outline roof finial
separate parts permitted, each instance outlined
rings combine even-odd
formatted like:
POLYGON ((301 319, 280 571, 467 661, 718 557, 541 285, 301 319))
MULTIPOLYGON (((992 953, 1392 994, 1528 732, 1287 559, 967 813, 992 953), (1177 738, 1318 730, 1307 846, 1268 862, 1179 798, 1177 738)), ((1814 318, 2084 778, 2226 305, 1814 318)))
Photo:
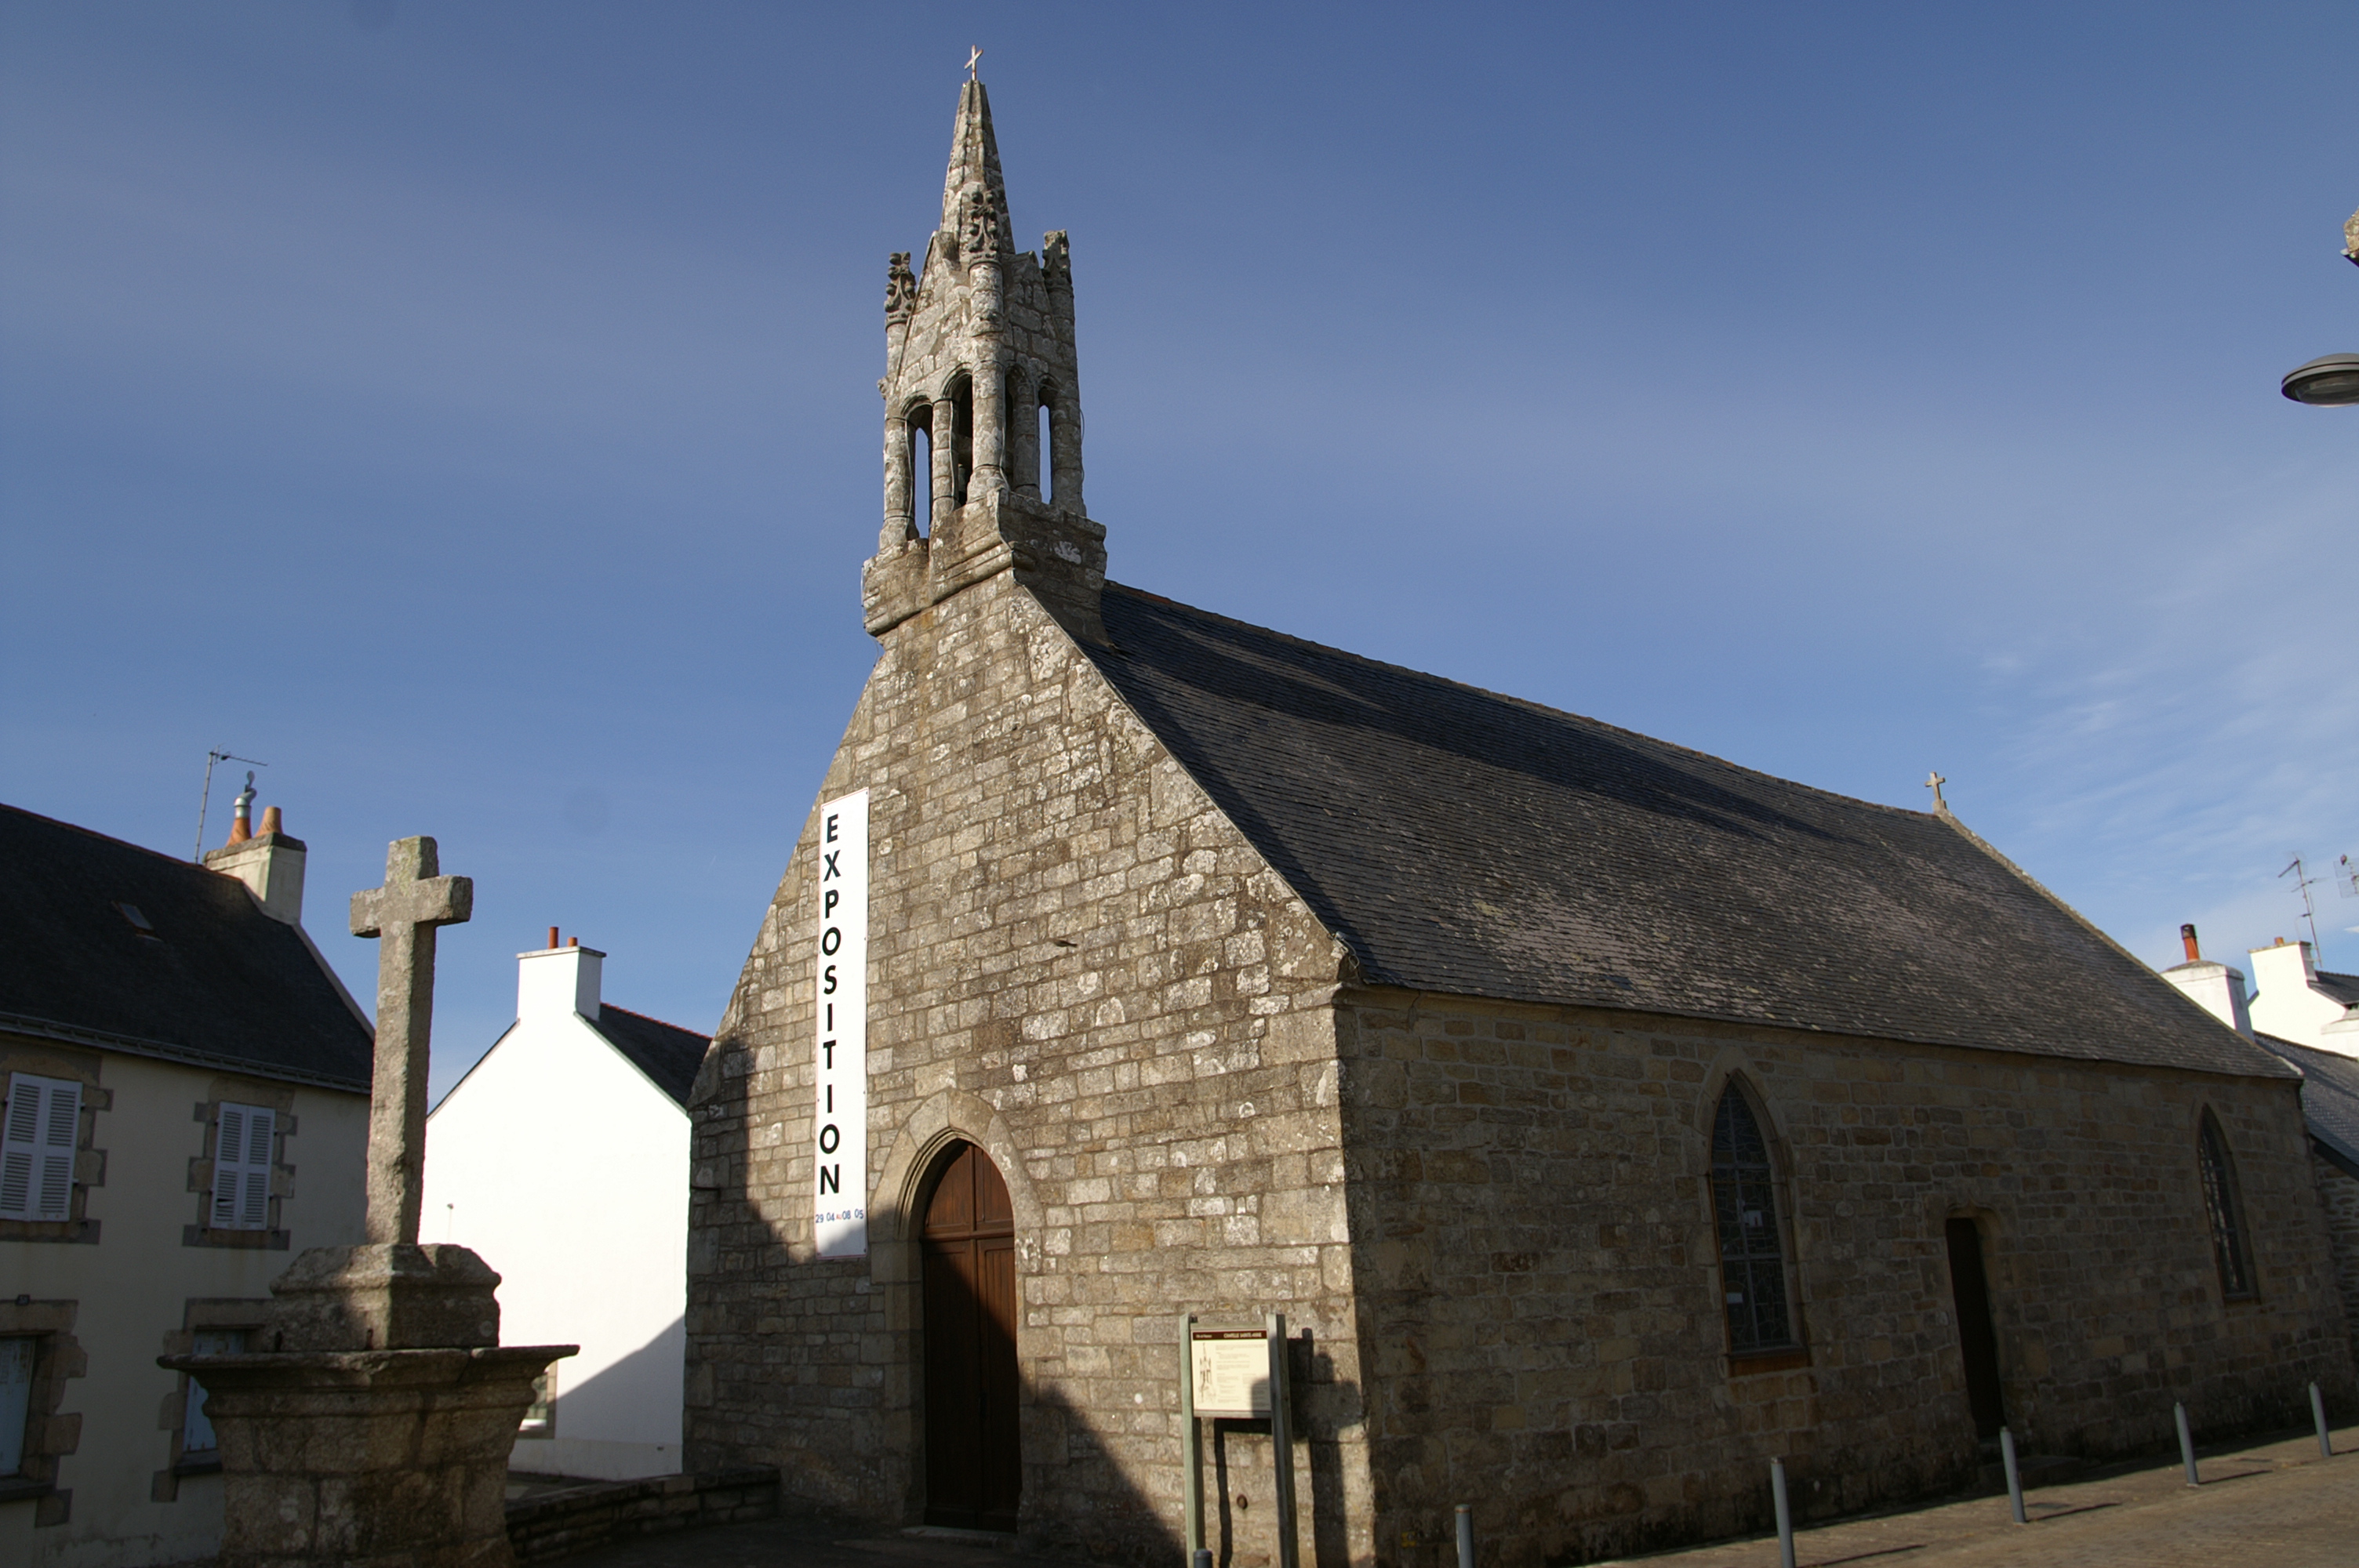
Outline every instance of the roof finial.
POLYGON ((977 70, 979 61, 985 51, 979 46, 971 46, 970 59, 966 63, 970 81, 979 81, 977 70))
POLYGON ((1946 812, 1948 808, 1940 787, 1947 782, 1946 778, 1936 772, 1931 772, 1924 785, 1933 791, 1936 812, 1946 812))

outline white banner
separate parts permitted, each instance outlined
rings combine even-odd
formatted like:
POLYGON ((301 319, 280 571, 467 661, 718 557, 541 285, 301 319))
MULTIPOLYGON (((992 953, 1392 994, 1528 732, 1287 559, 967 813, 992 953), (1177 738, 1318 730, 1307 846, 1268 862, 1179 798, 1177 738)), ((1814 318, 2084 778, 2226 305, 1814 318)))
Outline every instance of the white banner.
POLYGON ((821 1258, 861 1257, 866 1252, 866 1004, 868 899, 868 791, 862 790, 825 804, 821 813, 818 946, 815 1005, 817 1029, 813 1148, 815 1167, 814 1238, 821 1258))

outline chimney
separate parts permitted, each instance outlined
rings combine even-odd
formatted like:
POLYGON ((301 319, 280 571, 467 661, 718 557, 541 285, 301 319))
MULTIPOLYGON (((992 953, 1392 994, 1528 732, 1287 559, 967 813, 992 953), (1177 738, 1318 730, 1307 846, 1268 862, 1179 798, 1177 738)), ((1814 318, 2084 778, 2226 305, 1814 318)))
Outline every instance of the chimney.
POLYGON ((517 1018, 521 1022, 576 1015, 593 1022, 599 1019, 603 952, 581 946, 577 936, 569 946, 557 946, 558 928, 549 927, 550 946, 545 949, 519 954, 517 1018))
POLYGON ((2190 922, 2180 928, 2187 960, 2162 972, 2162 977, 2228 1026, 2248 1038, 2254 1033, 2245 990, 2245 978, 2240 970, 2201 957, 2196 926, 2190 922))
POLYGON ((284 833, 281 809, 275 806, 265 809, 260 834, 252 832, 250 811, 254 794, 251 783, 237 799, 237 811, 229 842, 203 856, 203 864, 211 870, 243 881, 266 914, 288 925, 300 925, 307 851, 305 843, 284 833))
POLYGON ((2272 1036, 2351 1056, 2359 1056, 2359 1005, 2344 1001, 2337 976, 2322 981, 2310 942, 2287 942, 2280 937, 2273 946, 2250 950, 2257 990, 2253 1006, 2256 1026, 2272 1036))

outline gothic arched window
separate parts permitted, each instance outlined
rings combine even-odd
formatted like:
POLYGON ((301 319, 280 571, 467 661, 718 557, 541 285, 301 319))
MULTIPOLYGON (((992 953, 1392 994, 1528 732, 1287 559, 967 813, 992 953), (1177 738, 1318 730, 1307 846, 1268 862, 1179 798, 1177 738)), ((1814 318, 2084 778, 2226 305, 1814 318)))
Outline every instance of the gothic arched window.
POLYGON ((1770 1152, 1756 1112, 1734 1081, 1723 1091, 1713 1119, 1712 1183, 1725 1309, 1731 1351, 1739 1354, 1792 1347, 1797 1342, 1787 1291, 1770 1152))
POLYGON ((2254 1292, 2232 1166, 2216 1121, 2208 1108, 2201 1115, 2199 1130, 2199 1155, 2203 1197, 2223 1295, 2233 1298, 2253 1295, 2254 1292))

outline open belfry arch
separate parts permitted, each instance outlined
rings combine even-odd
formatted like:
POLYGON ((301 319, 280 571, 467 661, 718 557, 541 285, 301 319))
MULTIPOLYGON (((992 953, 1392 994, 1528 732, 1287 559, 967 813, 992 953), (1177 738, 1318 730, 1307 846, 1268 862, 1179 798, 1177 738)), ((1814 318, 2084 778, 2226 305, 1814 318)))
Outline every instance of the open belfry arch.
MULTIPOLYGON (((1298 1559, 1322 1568, 1451 1568, 1452 1505, 1471 1502, 1486 1568, 1532 1568, 1762 1527, 1775 1456, 1805 1518, 1970 1482, 1994 1411, 2028 1453, 2120 1454, 2167 1443, 2176 1400, 2208 1429, 2303 1418, 2306 1382, 2358 1400, 2292 1073, 2162 982, 1957 821, 1827 794, 1592 720, 1307 643, 1106 580, 1106 530, 1086 514, 1071 272, 1063 235, 1017 253, 984 89, 962 88, 938 231, 886 267, 882 530, 860 591, 879 654, 803 826, 693 1091, 686 1465, 776 1464, 790 1508, 875 1523, 1010 1529, 1030 1547, 1169 1567, 1188 1538, 1182 1324, 1287 1323, 1298 1559), (2212 1211, 2231 1217, 2243 1273, 2216 1260, 2212 1211)), ((1279 1563, 1269 1422, 1204 1422, 1201 1531, 1223 1568, 1279 1563)))

